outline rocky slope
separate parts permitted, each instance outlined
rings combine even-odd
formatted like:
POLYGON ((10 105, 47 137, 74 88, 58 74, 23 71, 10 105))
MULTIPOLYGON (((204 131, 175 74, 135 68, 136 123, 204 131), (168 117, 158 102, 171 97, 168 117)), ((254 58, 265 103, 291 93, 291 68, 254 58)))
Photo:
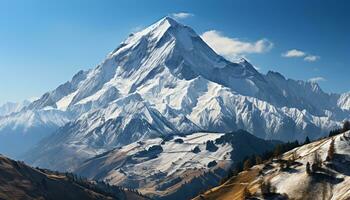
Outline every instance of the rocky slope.
POLYGON ((189 199, 210 186, 214 186, 218 184, 221 179, 227 175, 229 169, 247 156, 264 152, 272 149, 276 143, 271 141, 265 141, 255 137, 244 131, 240 131, 232 133, 196 133, 184 136, 178 136, 145 140, 141 142, 137 142, 113 150, 88 160, 83 163, 75 172, 82 176, 97 180, 103 180, 114 185, 118 185, 139 190, 142 193, 156 199, 189 199))
POLYGON ((284 154, 279 158, 263 164, 252 167, 250 170, 242 172, 229 180, 221 186, 214 188, 195 198, 196 199, 243 199, 243 195, 247 198, 270 199, 318 199, 345 200, 350 198, 350 170, 349 166, 350 162, 350 130, 348 132, 324 139, 319 140, 292 150, 284 154), (262 192, 261 187, 262 183, 270 183, 270 193, 262 192), (334 145, 334 155, 329 159, 327 159, 332 141, 334 145), (306 166, 309 161, 311 172, 307 173, 307 168, 306 166), (313 163, 320 163, 318 167, 313 167, 313 163), (289 161, 290 165, 286 165, 287 161, 289 161))
POLYGON ((7 200, 15 200, 26 199, 30 200, 39 199, 62 200, 60 199, 73 200, 79 199, 94 200, 131 199, 146 199, 133 192, 126 191, 118 188, 110 189, 92 182, 69 178, 66 174, 56 173, 46 170, 32 168, 26 165, 22 162, 18 162, 7 158, 1 155, 0 158, 0 199, 7 200))

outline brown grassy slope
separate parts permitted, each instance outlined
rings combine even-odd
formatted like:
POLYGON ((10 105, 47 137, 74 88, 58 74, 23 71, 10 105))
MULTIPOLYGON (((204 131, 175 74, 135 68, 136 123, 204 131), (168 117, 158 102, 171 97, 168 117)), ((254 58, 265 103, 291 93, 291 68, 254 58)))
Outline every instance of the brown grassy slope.
POLYGON ((244 171, 238 174, 237 176, 233 177, 223 184, 217 187, 211 189, 203 194, 202 194, 197 197, 193 199, 195 200, 239 200, 243 199, 243 192, 245 187, 252 193, 256 192, 257 189, 252 183, 257 177, 259 173, 260 169, 258 168, 252 168, 252 169, 248 171, 244 171))
POLYGON ((249 171, 244 171, 236 176, 231 178, 226 182, 220 186, 214 188, 195 198, 195 200, 208 199, 216 199, 221 200, 230 199, 243 199, 243 192, 246 187, 255 199, 291 199, 311 200, 315 199, 350 200, 350 174, 349 170, 350 158, 349 154, 350 150, 350 131, 335 136, 322 139, 303 145, 283 154, 279 158, 275 158, 260 165, 253 166, 249 171), (320 164, 319 168, 313 169, 311 168, 311 172, 306 173, 306 164, 308 161, 311 165, 315 162, 315 155, 318 155, 320 164), (271 184, 270 193, 266 193, 264 198, 260 189, 263 182, 271 184), (335 152, 332 159, 327 161, 327 157, 329 153, 330 145, 333 140, 335 143, 335 152), (285 165, 289 163, 287 168, 285 165))
MULTIPOLYGON (((85 187, 78 183, 68 179, 64 174, 56 175, 48 172, 46 173, 28 166, 20 162, 14 161, 5 157, 0 155, 0 199, 9 199, 14 200, 25 199, 27 200, 38 199, 62 200, 60 199, 71 200, 76 199, 93 200, 97 199, 101 200, 114 199, 114 198, 85 187)), ((125 194, 133 197, 132 199, 137 199, 137 195, 133 196, 132 194, 125 194)))

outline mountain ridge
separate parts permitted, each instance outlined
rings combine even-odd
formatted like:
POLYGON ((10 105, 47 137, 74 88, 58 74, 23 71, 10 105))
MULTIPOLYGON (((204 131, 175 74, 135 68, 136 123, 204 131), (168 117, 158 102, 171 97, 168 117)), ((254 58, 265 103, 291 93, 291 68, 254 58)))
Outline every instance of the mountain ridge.
MULTIPOLYGON (((263 139, 277 139, 285 141, 296 140, 303 141, 306 136, 317 138, 323 136, 349 116, 350 110, 347 109, 346 96, 339 100, 340 96, 324 93, 316 83, 290 80, 275 73, 260 74, 246 59, 236 63, 230 62, 218 55, 189 27, 181 24, 170 18, 166 17, 142 31, 132 34, 117 48, 110 53, 103 62, 93 69, 79 72, 70 81, 47 93, 20 112, 9 118, 0 118, 0 129, 14 125, 8 121, 20 119, 28 112, 40 113, 39 117, 51 112, 56 116, 39 121, 35 126, 42 127, 51 123, 55 125, 53 130, 46 129, 48 139, 43 140, 39 145, 23 158, 35 165, 44 165, 51 162, 40 162, 47 159, 54 161, 56 157, 65 157, 76 156, 77 160, 81 160, 116 147, 129 144, 135 141, 177 133, 194 133, 199 131, 218 132, 228 132, 240 129, 244 129, 263 139), (38 156, 50 151, 45 158, 38 156), (58 151, 64 147, 67 152, 58 151)), ((79 163, 68 163, 64 166, 75 166, 79 163)))
POLYGON ((20 199, 68 199, 66 200, 83 199, 109 200, 118 199, 147 199, 134 192, 131 192, 119 187, 107 187, 106 184, 90 181, 80 178, 75 177, 76 175, 65 173, 53 172, 45 169, 33 168, 19 161, 15 161, 1 155, 0 156, 0 199, 9 199, 13 200, 20 199))
POLYGON ((350 195, 349 185, 350 175, 348 166, 349 162, 349 150, 350 130, 337 135, 317 140, 310 143, 299 146, 281 155, 251 167, 234 176, 219 186, 211 189, 197 196, 192 200, 208 199, 206 200, 217 199, 223 200, 230 199, 310 199, 320 199, 343 200, 349 199, 350 195), (333 154, 330 150, 333 144, 333 154), (268 190, 264 184, 269 184, 268 190))
POLYGON ((227 175, 229 170, 233 166, 242 161, 245 157, 263 153, 264 152, 271 151, 278 142, 272 141, 266 141, 256 137, 240 129, 239 131, 230 133, 209 133, 201 132, 188 135, 176 135, 172 137, 160 138, 144 140, 111 150, 83 162, 75 171, 75 173, 93 180, 103 180, 111 184, 136 189, 145 195, 155 199, 188 199, 193 197, 205 188, 218 185, 220 180, 227 175))

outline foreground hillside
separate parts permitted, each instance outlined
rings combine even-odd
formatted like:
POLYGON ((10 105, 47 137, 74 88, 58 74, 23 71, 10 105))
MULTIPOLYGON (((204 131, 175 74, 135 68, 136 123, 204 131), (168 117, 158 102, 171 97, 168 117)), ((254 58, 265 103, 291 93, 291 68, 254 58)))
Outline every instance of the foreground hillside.
POLYGON ((204 193, 195 198, 196 200, 205 199, 225 200, 257 198, 260 199, 317 199, 346 200, 350 199, 350 130, 348 132, 324 139, 319 140, 292 150, 272 160, 260 165, 255 166, 246 171, 244 171, 233 177, 223 184, 204 193))
POLYGON ((164 138, 152 139, 134 143, 108 152, 91 159, 83 163, 75 172, 85 177, 97 180, 103 180, 111 184, 139 190, 142 193, 156 199, 189 199, 195 196, 200 192, 214 186, 218 185, 221 179, 226 176, 229 168, 247 156, 261 154, 272 149, 275 143, 270 141, 264 141, 242 130, 231 133, 196 133, 189 135, 176 136, 164 138))
POLYGON ((72 174, 68 174, 54 173, 46 170, 31 168, 23 163, 12 160, 0 155, 0 199, 5 200, 11 200, 24 199, 28 200, 35 199, 66 200, 75 200, 79 199, 90 200, 97 200, 130 199, 145 199, 135 193, 115 187, 111 188, 101 183, 94 183, 74 177, 72 174))

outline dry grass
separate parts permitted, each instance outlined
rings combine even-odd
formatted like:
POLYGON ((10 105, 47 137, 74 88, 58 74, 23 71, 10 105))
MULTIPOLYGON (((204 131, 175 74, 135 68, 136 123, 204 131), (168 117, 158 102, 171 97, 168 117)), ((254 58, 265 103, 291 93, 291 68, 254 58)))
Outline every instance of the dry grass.
MULTIPOLYGON (((33 200, 41 200, 45 199, 58 200, 62 199, 67 200, 83 199, 86 200, 103 200, 116 199, 106 194, 99 193, 99 191, 94 190, 69 179, 63 174, 56 174, 49 172, 38 170, 28 166, 23 163, 14 161, 0 155, 0 199, 9 200, 20 200, 24 199, 33 200)), ((137 195, 126 191, 125 194, 131 198, 129 199, 144 199, 137 195)))
POLYGON ((243 194, 246 186, 249 191, 249 192, 253 194, 257 191, 258 187, 256 184, 250 184, 255 180, 256 180, 258 175, 259 175, 260 168, 256 167, 254 168, 253 168, 248 171, 244 171, 229 180, 223 184, 210 190, 203 194, 195 198, 194 200, 199 200, 203 199, 208 200, 240 200, 244 199, 243 194))

